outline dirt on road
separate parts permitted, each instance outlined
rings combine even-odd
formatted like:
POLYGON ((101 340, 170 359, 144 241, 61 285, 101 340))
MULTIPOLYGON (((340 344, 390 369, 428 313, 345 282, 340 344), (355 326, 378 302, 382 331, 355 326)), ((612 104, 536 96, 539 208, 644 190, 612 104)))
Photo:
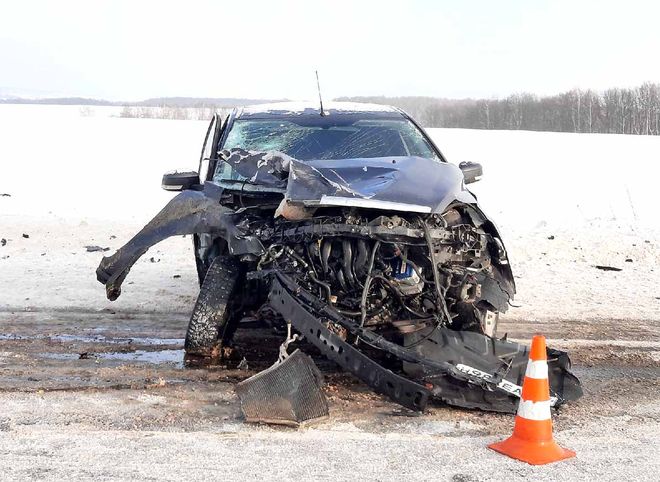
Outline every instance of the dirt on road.
POLYGON ((583 323, 504 323, 500 332, 525 341, 537 330, 549 334, 549 345, 570 351, 576 373, 584 385, 585 397, 558 410, 554 417, 556 439, 579 453, 576 459, 544 467, 531 467, 486 450, 487 443, 510 435, 514 417, 435 405, 418 417, 370 391, 367 387, 322 359, 316 361, 324 372, 331 414, 328 421, 297 430, 244 424, 233 385, 272 363, 276 356, 278 338, 266 332, 239 331, 237 343, 249 365, 190 369, 183 366, 183 337, 188 319, 185 314, 136 313, 103 311, 97 313, 54 311, 0 312, 0 478, 173 480, 207 477, 240 479, 295 478, 346 480, 357 476, 370 481, 404 477, 425 480, 497 480, 533 477, 539 480, 650 478, 660 469, 657 452, 660 423, 660 334, 654 321, 641 321, 633 327, 613 321, 607 325, 583 323), (255 335, 270 337, 273 343, 253 345, 255 335))

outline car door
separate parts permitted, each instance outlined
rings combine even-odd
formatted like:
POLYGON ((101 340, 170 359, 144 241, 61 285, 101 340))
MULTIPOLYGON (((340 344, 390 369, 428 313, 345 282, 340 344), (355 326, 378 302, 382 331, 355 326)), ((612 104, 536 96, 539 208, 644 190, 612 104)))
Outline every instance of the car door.
MULTIPOLYGON (((202 184, 206 181, 212 180, 218 156, 217 146, 227 122, 228 116, 223 124, 221 114, 215 113, 208 126, 204 141, 200 155, 199 166, 199 179, 202 184)), ((194 234, 193 239, 194 253, 200 286, 201 285, 212 260, 219 252, 218 250, 222 248, 221 243, 215 243, 216 237, 210 234, 194 234)))
POLYGON ((209 166, 210 168, 212 158, 216 155, 213 148, 214 142, 213 142, 216 137, 218 128, 221 127, 221 118, 216 112, 212 118, 207 129, 200 155, 199 166, 198 171, 201 184, 203 182, 209 179, 209 166))

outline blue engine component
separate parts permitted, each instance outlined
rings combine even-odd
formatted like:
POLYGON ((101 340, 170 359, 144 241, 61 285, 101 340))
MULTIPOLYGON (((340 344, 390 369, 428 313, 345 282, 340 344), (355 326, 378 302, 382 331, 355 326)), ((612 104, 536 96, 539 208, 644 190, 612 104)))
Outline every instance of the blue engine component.
POLYGON ((413 295, 421 293, 424 283, 411 263, 403 260, 400 256, 396 256, 391 261, 392 270, 392 275, 393 280, 398 287, 401 293, 405 296, 413 295))
POLYGON ((400 256, 396 256, 391 260, 391 264, 393 271, 392 276, 396 279, 400 281, 405 281, 409 280, 414 277, 418 278, 413 282, 416 283, 420 279, 414 275, 417 275, 413 268, 412 264, 405 262, 405 264, 403 260, 400 256))

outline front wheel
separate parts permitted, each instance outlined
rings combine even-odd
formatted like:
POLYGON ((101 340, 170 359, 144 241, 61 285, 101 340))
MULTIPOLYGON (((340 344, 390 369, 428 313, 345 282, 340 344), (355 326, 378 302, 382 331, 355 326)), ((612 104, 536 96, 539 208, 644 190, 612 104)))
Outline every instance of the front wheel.
POLYGON ((236 290, 239 277, 239 266, 237 260, 230 256, 217 256, 211 263, 206 273, 188 325, 185 343, 186 361, 198 360, 202 361, 206 359, 210 361, 220 359, 220 352, 230 316, 232 297, 236 290))

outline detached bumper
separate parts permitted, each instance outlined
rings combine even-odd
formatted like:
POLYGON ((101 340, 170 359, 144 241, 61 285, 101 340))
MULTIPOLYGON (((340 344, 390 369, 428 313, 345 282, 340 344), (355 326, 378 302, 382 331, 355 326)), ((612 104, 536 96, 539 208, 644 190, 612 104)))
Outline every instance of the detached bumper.
MULTIPOLYGON (((273 274, 269 300, 270 304, 324 355, 361 380, 377 392, 386 395, 393 401, 412 410, 423 411, 431 398, 456 406, 502 412, 514 413, 517 409, 528 356, 528 347, 504 340, 496 340, 476 333, 437 328, 431 333, 416 335, 425 338, 421 340, 407 340, 411 348, 394 344, 344 318, 332 308, 295 284, 288 276, 278 272, 273 274), (331 320, 341 325, 354 335, 400 359, 409 378, 395 373, 383 367, 329 329, 321 319, 331 320)), ((548 349, 550 383, 554 406, 579 398, 582 394, 580 383, 569 371, 570 361, 564 352, 548 349)))

